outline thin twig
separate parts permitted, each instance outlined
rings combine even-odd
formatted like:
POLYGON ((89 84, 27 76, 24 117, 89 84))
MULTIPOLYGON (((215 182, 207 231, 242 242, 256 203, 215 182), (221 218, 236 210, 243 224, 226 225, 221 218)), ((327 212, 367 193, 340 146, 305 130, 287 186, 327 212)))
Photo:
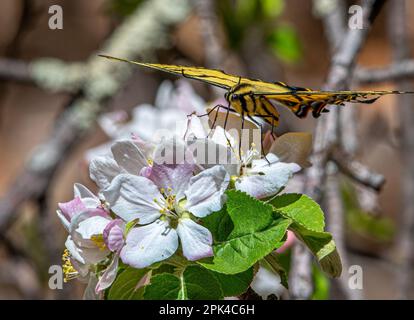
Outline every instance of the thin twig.
POLYGON ((372 84, 382 82, 386 82, 399 80, 410 79, 414 78, 414 60, 405 59, 400 61, 395 61, 389 66, 382 68, 359 68, 355 73, 355 81, 360 84, 372 84))
POLYGON ((383 186, 385 182, 384 176, 378 173, 374 172, 370 169, 358 161, 351 158, 344 153, 339 151, 340 150, 335 150, 332 155, 332 159, 338 166, 342 173, 346 174, 349 177, 359 183, 372 189, 376 191, 380 191, 383 186))

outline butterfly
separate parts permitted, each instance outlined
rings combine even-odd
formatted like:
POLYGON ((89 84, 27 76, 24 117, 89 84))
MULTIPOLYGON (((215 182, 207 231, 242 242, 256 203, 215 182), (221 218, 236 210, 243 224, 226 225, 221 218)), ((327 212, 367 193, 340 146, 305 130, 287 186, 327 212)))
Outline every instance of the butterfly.
MULTIPOLYGON (((224 108, 227 112, 227 116, 230 111, 240 114, 243 123, 246 116, 248 118, 262 129, 262 125, 254 118, 260 118, 272 126, 272 135, 274 129, 279 123, 280 116, 278 111, 271 101, 277 104, 289 108, 298 118, 304 118, 311 112, 313 117, 317 118, 323 113, 330 112, 325 106, 332 105, 344 105, 346 102, 371 104, 383 95, 394 94, 412 94, 413 92, 391 91, 319 91, 300 87, 290 86, 282 82, 269 82, 232 75, 220 70, 200 67, 194 67, 137 62, 105 55, 99 55, 102 57, 114 60, 130 63, 149 68, 169 73, 191 79, 201 81, 226 90, 225 96, 228 106, 218 105, 209 111, 208 114, 217 109, 224 108)), ((226 129, 227 118, 223 125, 226 129)))

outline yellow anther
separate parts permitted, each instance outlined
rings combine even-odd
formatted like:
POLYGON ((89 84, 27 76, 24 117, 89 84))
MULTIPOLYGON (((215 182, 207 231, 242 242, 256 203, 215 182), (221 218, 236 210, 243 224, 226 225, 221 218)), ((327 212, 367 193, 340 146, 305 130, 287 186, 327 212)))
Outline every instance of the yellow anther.
POLYGON ((107 248, 104 241, 103 236, 102 234, 98 234, 100 235, 95 235, 91 236, 91 239, 94 244, 102 251, 106 249, 107 248))
POLYGON ((62 270, 64 275, 64 279, 63 279, 65 283, 77 277, 78 277, 79 273, 78 272, 73 266, 70 259, 72 257, 67 249, 65 249, 62 256, 62 270))

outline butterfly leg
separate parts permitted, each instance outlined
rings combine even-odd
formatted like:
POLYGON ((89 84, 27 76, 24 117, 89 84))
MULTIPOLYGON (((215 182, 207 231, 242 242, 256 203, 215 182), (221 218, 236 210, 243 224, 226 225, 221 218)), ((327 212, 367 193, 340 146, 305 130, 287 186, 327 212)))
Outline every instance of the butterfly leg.
MULTIPOLYGON (((196 115, 201 118, 201 117, 208 116, 215 110, 218 108, 221 109, 219 108, 223 106, 219 104, 220 105, 217 105, 210 110, 206 113, 201 115, 196 115)), ((190 115, 192 115, 191 113, 190 115)))
POLYGON ((260 129, 261 147, 261 153, 264 157, 265 159, 268 163, 270 166, 270 163, 265 154, 264 153, 263 140, 262 135, 263 137, 263 127, 261 123, 260 123, 252 117, 253 116, 248 115, 249 120, 250 120, 257 125, 260 129))
POLYGON ((227 108, 227 110, 224 123, 223 127, 225 136, 228 144, 231 148, 231 143, 229 138, 227 137, 226 128, 229 115, 230 111, 230 103, 227 108))
MULTIPOLYGON (((221 108, 225 109, 227 110, 226 115, 226 117, 224 125, 224 130, 227 124, 228 115, 230 111, 235 112, 237 112, 229 106, 228 107, 218 104, 215 108, 217 107, 217 111, 215 115, 214 120, 213 120, 211 128, 207 136, 208 138, 211 134, 211 133, 215 128, 218 116, 219 113, 221 108)), ((212 111, 211 109, 210 112, 212 111)), ((228 138, 227 140, 229 141, 228 138)))
POLYGON ((245 122, 245 113, 246 112, 242 111, 241 116, 241 129, 239 139, 239 146, 238 144, 239 151, 238 149, 239 156, 240 162, 242 158, 241 142, 242 143, 241 139, 243 135, 243 131, 245 122))
POLYGON ((275 127, 274 118, 272 115, 271 119, 272 117, 271 124, 272 122, 271 127, 271 135, 273 139, 276 139, 276 136, 274 132, 275 127))
POLYGON ((212 132, 215 128, 216 123, 220 109, 222 108, 226 108, 224 106, 219 104, 220 105, 218 105, 211 110, 210 109, 210 113, 213 109, 218 108, 216 113, 211 127, 207 136, 208 137, 210 136, 212 132))

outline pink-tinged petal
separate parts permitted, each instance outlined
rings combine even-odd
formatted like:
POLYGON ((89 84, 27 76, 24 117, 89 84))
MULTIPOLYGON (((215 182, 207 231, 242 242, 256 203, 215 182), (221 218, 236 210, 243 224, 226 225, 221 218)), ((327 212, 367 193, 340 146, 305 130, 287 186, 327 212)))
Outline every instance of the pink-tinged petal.
POLYGON ((187 200, 186 209, 196 216, 201 218, 206 216, 221 209, 225 201, 225 197, 224 193, 227 188, 230 178, 228 173, 223 166, 215 166, 205 170, 192 178, 191 178, 189 186, 185 193, 187 200))
POLYGON ((124 243, 124 237, 125 223, 120 219, 115 219, 110 222, 105 228, 103 232, 103 238, 108 249, 114 252, 119 251, 122 247, 124 243))
POLYGON ((212 235, 208 229, 198 224, 190 219, 186 218, 187 219, 181 219, 179 223, 177 228, 177 232, 181 242, 183 254, 188 260, 193 261, 206 257, 213 256, 212 241, 212 235))
POLYGON ((116 162, 113 158, 109 157, 97 157, 92 159, 89 166, 90 178, 98 185, 100 189, 104 189, 108 187, 115 176, 121 173, 121 170, 116 162))
POLYGON ((117 274, 117 271, 119 263, 119 255, 118 253, 114 255, 113 259, 100 278, 95 288, 95 291, 97 294, 103 290, 104 290, 110 287, 115 279, 117 274))
POLYGON ((82 201, 79 196, 74 196, 76 197, 72 200, 68 202, 62 203, 58 203, 58 208, 59 206, 60 211, 68 221, 71 221, 72 217, 86 210, 87 209, 83 202, 82 201))
POLYGON ((151 173, 152 169, 152 167, 148 166, 142 168, 139 175, 142 176, 146 178, 150 178, 151 173))
POLYGON ((124 263, 135 268, 144 268, 149 266, 156 262, 164 260, 172 256, 176 251, 178 247, 178 236, 176 230, 172 229, 166 221, 158 220, 148 225, 132 229, 128 234, 126 240, 126 244, 121 251, 121 258, 124 263))
POLYGON ((111 148, 114 158, 118 165, 127 172, 131 174, 138 175, 141 169, 145 166, 147 166, 147 159, 143 153, 136 145, 132 140, 122 140, 114 143, 111 148))
POLYGON ((249 171, 248 175, 242 176, 235 182, 235 188, 259 199, 260 199, 272 196, 279 192, 284 187, 285 187, 292 175, 301 169, 300 166, 294 163, 288 163, 278 162, 271 165, 258 166, 249 171))
POLYGON ((165 200, 154 183, 148 179, 144 177, 127 174, 123 174, 117 176, 112 182, 109 188, 103 191, 105 198, 109 203, 113 212, 122 219, 128 222, 139 218, 139 224, 148 224, 158 219, 165 200))
POLYGON ((74 197, 78 196, 82 201, 87 208, 96 208, 100 206, 101 204, 99 198, 95 195, 86 187, 81 184, 75 182, 74 187, 74 197))
POLYGON ((177 199, 178 200, 182 198, 191 178, 193 175, 194 165, 190 164, 179 164, 177 165, 161 164, 154 163, 150 174, 149 179, 157 185, 159 189, 163 189, 167 192, 169 188, 172 190, 171 192, 176 195, 177 199))
POLYGON ((288 230, 287 235, 287 239, 283 245, 281 247, 276 250, 276 252, 280 254, 281 253, 285 252, 287 250, 294 244, 296 240, 296 236, 295 235, 292 231, 288 230))

